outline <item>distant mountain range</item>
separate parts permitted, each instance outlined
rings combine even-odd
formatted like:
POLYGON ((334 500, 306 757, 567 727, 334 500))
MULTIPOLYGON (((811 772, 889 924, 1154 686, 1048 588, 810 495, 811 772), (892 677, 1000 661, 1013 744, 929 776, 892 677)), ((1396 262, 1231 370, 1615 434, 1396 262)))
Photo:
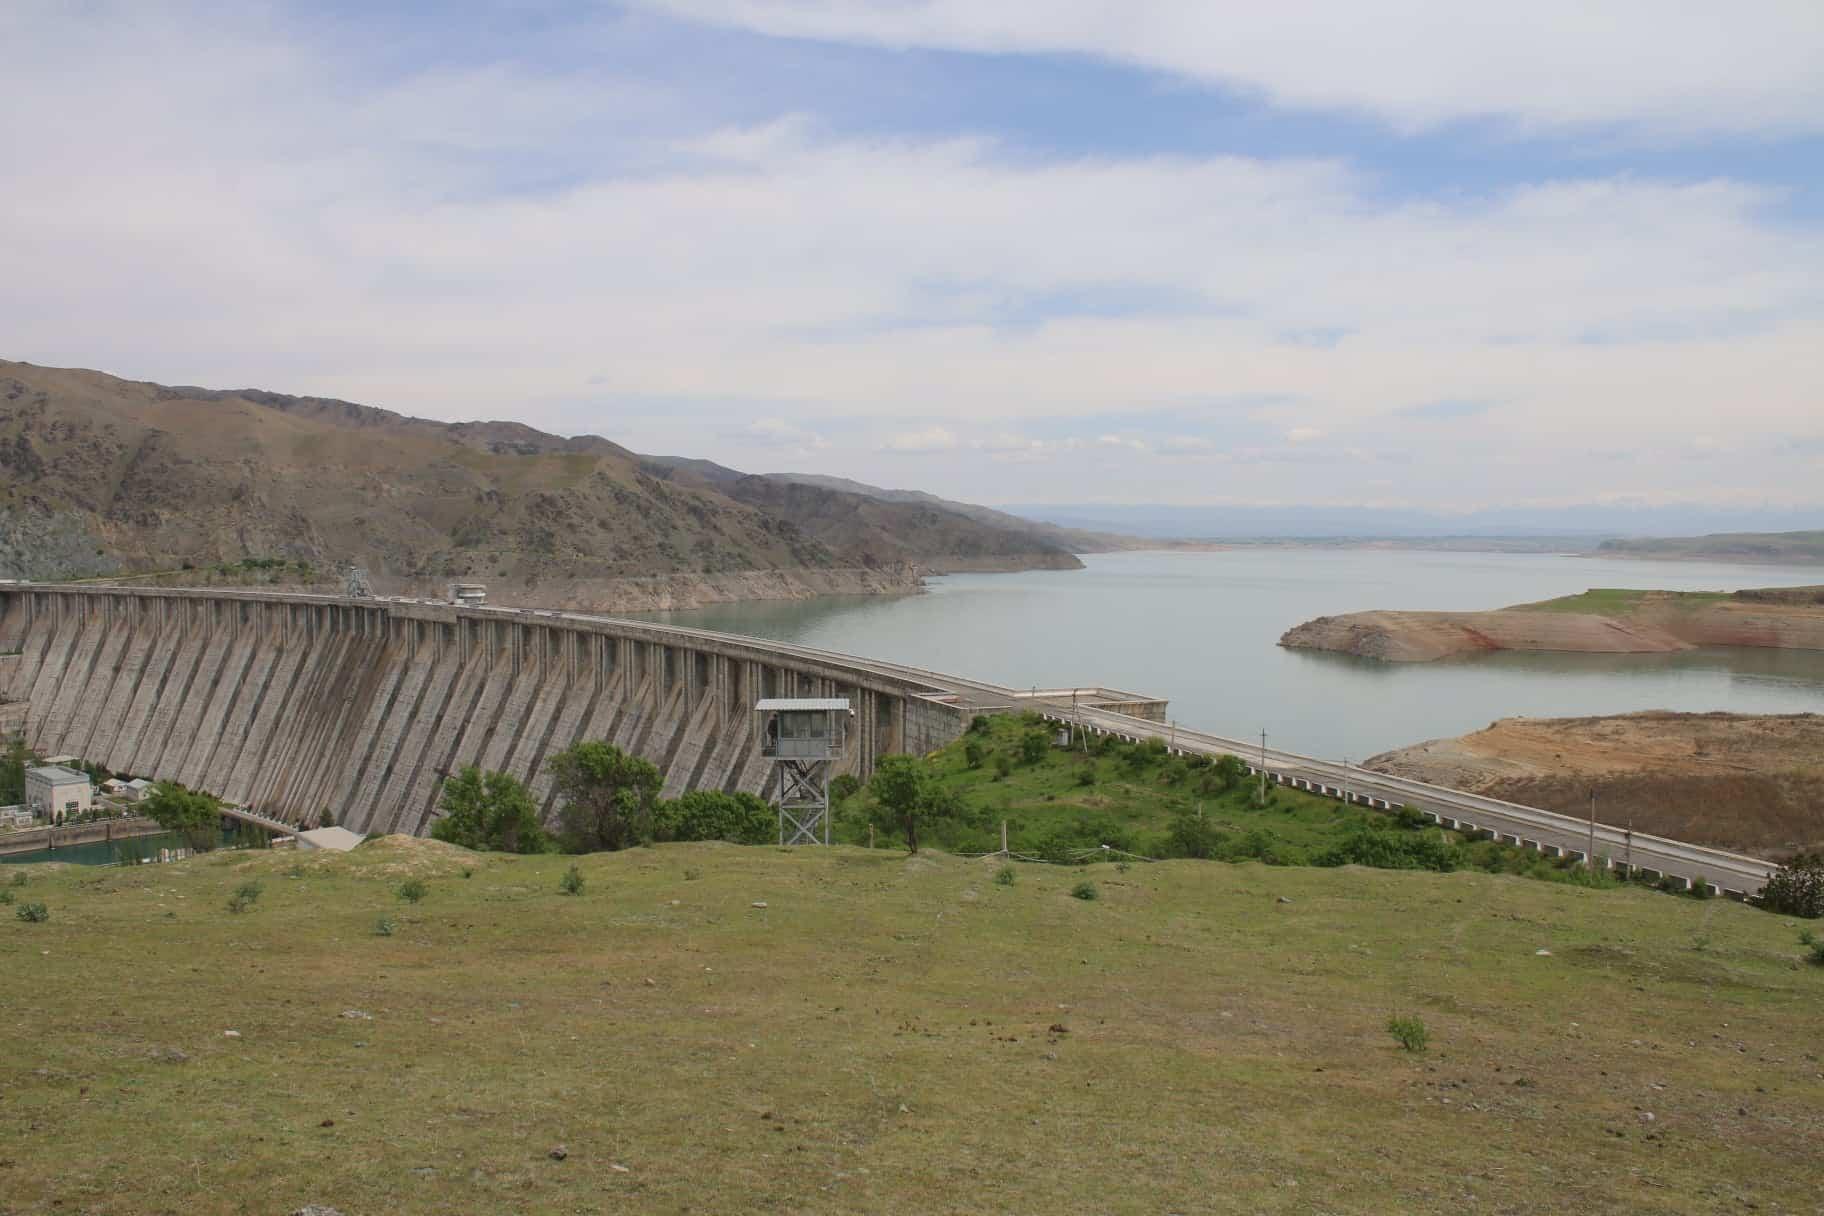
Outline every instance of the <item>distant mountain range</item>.
POLYGON ((868 572, 856 590, 909 585, 922 571, 1076 568, 1071 536, 1056 527, 941 499, 810 480, 752 476, 703 461, 644 457, 598 436, 562 438, 513 422, 442 423, 339 400, 134 382, 97 372, 0 362, 0 577, 54 578, 211 568, 252 558, 303 564, 321 575, 348 564, 365 567, 378 587, 425 588, 449 577, 480 577, 505 588, 562 590, 560 602, 594 602, 588 588, 612 580, 785 571, 819 574, 799 590, 845 589, 830 571, 868 572))
POLYGON ((1824 562, 1824 530, 1771 533, 1721 533, 1694 537, 1621 539, 1605 541, 1597 550, 1604 555, 1702 560, 1800 563, 1824 562))
POLYGON ((1071 529, 1162 539, 1254 540, 1277 539, 1542 539, 1569 543, 1565 547, 1591 547, 1610 538, 1685 537, 1704 532, 1780 532, 1815 528, 1824 523, 1824 509, 1720 508, 1697 506, 1623 506, 1595 504, 1555 508, 1497 508, 1461 513, 1400 508, 1304 506, 1047 505, 1002 505, 1001 511, 1071 529))

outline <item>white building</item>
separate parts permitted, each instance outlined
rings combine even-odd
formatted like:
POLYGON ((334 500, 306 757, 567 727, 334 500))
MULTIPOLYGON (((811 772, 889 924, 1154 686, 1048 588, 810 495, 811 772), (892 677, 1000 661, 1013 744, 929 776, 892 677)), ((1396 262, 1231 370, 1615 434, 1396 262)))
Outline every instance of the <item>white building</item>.
POLYGON ((153 790, 154 783, 144 778, 137 778, 122 784, 121 795, 129 801, 138 802, 143 800, 151 794, 153 790))
POLYGON ((59 765, 44 765, 28 768, 25 775, 26 805, 34 814, 56 824, 92 809, 93 793, 87 774, 59 765))

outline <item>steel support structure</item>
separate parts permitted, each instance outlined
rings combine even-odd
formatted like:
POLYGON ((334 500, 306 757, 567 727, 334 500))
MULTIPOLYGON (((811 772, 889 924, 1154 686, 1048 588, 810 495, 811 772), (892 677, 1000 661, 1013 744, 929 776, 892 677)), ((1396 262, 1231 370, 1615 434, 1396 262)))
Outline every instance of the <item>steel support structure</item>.
POLYGON ((831 761, 827 759, 795 759, 781 758, 776 761, 779 795, 780 845, 817 844, 828 845, 830 841, 829 784, 831 761))

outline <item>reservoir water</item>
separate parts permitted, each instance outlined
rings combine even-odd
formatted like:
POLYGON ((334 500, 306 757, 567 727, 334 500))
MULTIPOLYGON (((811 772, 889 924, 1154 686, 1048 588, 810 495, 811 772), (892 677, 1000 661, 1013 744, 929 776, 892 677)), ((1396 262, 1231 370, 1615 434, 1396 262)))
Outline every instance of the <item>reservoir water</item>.
POLYGON ((1242 549, 1216 552, 1142 552, 1085 556, 1085 570, 955 575, 932 579, 925 595, 728 604, 644 619, 777 639, 1025 687, 1095 684, 1171 699, 1171 716, 1185 725, 1255 740, 1264 726, 1272 745, 1333 759, 1357 759, 1394 747, 1481 728, 1499 717, 1595 715, 1654 708, 1695 711, 1824 712, 1824 652, 1717 647, 1672 655, 1495 654, 1490 657, 1423 664, 1394 664, 1277 646, 1281 632, 1312 617, 1372 609, 1471 610, 1511 606, 1602 587, 1714 590, 1824 583, 1824 568, 1619 560, 1543 554, 1493 554, 1392 550, 1242 549))

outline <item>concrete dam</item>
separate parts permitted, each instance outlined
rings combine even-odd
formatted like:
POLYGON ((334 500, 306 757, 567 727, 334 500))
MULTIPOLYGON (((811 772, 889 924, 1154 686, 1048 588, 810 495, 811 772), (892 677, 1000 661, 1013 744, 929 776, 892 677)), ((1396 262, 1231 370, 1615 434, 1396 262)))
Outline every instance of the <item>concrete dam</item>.
POLYGON ((424 834, 434 819, 443 779, 468 764, 508 771, 528 782, 548 820, 556 810, 545 758, 581 739, 605 739, 659 766, 668 798, 696 788, 769 794, 774 766, 760 754, 752 705, 773 696, 847 697, 854 713, 848 752, 838 769, 866 778, 881 755, 932 750, 958 737, 974 714, 1061 700, 1163 722, 1165 702, 1095 688, 1018 690, 779 643, 579 614, 387 599, 352 599, 273 592, 0 583, 0 726, 10 719, 38 752, 70 754, 122 774, 182 782, 301 828, 316 825, 326 811, 355 831, 424 834))

